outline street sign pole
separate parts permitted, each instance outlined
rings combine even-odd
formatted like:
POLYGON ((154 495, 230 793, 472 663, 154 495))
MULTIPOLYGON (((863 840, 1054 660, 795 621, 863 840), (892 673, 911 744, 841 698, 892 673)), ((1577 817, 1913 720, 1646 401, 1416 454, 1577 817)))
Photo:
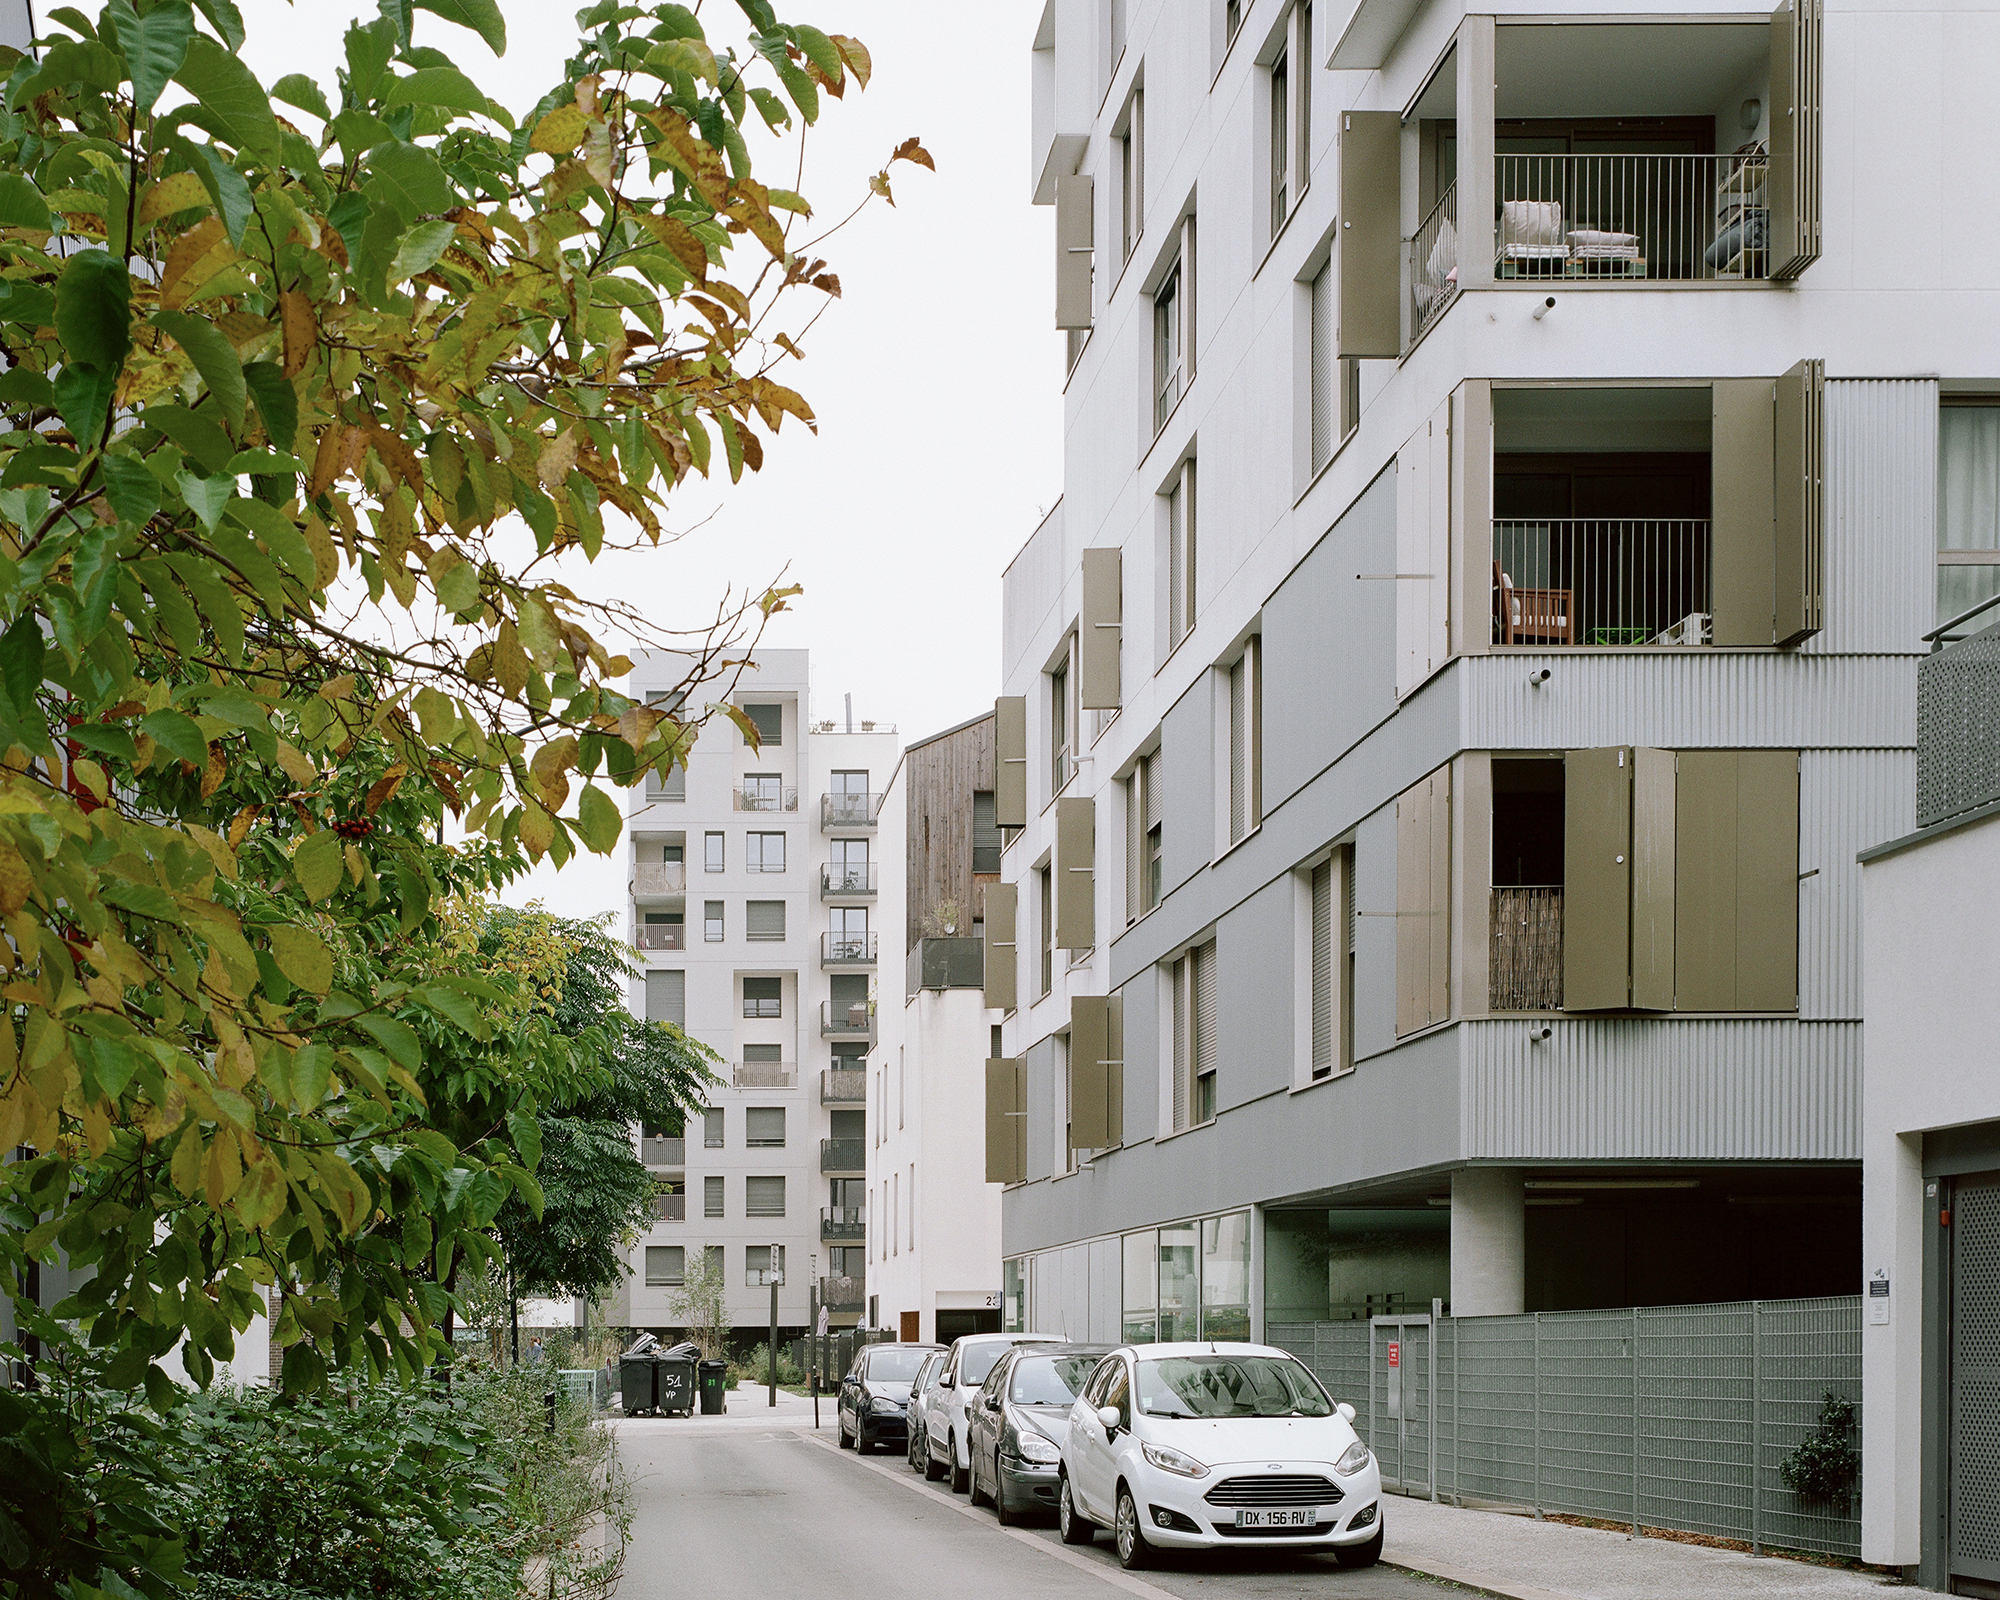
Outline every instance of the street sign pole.
POLYGON ((771 1289, 769 1337, 768 1342, 769 1406, 775 1409, 777 1386, 777 1351, 779 1286, 781 1275, 778 1265, 780 1246, 774 1243, 770 1247, 770 1279, 771 1289))

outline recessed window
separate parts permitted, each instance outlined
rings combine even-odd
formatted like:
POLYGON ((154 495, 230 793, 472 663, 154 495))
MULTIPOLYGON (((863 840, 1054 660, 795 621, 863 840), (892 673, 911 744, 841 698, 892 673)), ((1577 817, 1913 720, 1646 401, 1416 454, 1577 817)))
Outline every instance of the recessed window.
POLYGON ((746 1110, 746 1146, 753 1148, 781 1148, 786 1144, 785 1107, 753 1107, 746 1110))
MULTIPOLYGON (((785 1273, 785 1245, 760 1245, 746 1247, 746 1284, 753 1287, 768 1287, 770 1273, 774 1272, 782 1283, 785 1273)), ((752 1216, 767 1214, 751 1212, 752 1216)), ((772 1214, 783 1215, 782 1210, 772 1214)), ((782 1179, 775 1180, 782 1186, 782 1179)), ((752 1179, 753 1184, 760 1180, 752 1179)))
POLYGON ((1171 965, 1173 1055, 1172 1062, 1173 1127, 1178 1130, 1210 1120, 1216 1113, 1217 1079, 1216 945, 1213 939, 1192 949, 1171 965))
POLYGON ((1068 652, 1049 674, 1049 721, 1051 794, 1058 792, 1069 782, 1072 768, 1072 731, 1074 724, 1072 709, 1072 677, 1068 652))
POLYGON ((725 935, 725 923, 724 902, 720 900, 709 900, 704 902, 704 941, 712 943, 723 942, 725 935))
POLYGON ((785 1213, 785 1177, 781 1175, 754 1175, 746 1178, 746 1193, 745 1216, 750 1217, 783 1217, 785 1213))
POLYGON ((745 871, 753 874, 782 873, 786 870, 786 835, 781 832, 752 832, 746 835, 745 871))
POLYGON ((746 1018, 773 1019, 782 1017, 782 979, 777 976, 747 976, 742 979, 743 989, 743 1013, 746 1018))
POLYGON ((1128 921, 1136 920, 1158 905, 1162 888, 1161 871, 1163 832, 1160 793, 1160 753, 1156 750, 1140 758, 1127 782, 1128 897, 1128 921))
POLYGON ((972 871, 976 874, 997 874, 1001 871, 1002 837, 997 821, 996 798, 994 791, 974 791, 973 799, 972 871))
POLYGON ((711 1175, 704 1178, 704 1218, 724 1218, 724 1178, 719 1175, 711 1175))
POLYGON ((765 704, 749 703, 742 707, 746 718, 756 730, 760 749, 782 747, 783 707, 778 704, 765 704))
MULTIPOLYGON (((1935 625, 1940 626, 2000 592, 2000 405, 1992 404, 1946 404, 1941 411, 1939 439, 1937 603, 1935 625)), ((1972 618, 1960 631, 1973 632, 2000 619, 2000 606, 1972 618)))
POLYGON ((781 942, 786 936, 786 903, 781 900, 749 900, 744 905, 744 938, 753 942, 781 942))
POLYGON ((1175 263, 1154 294, 1154 353, 1153 372, 1154 394, 1153 424, 1156 431, 1163 426, 1177 405, 1182 391, 1183 325, 1180 263, 1175 263))
POLYGON ((703 1115, 703 1140, 705 1148, 723 1148, 725 1140, 725 1111, 719 1107, 705 1108, 703 1115))
POLYGON ((1166 645, 1169 654, 1193 628, 1196 614, 1197 541, 1196 536, 1196 463, 1192 458, 1181 465, 1166 496, 1165 570, 1167 575, 1165 608, 1167 618, 1166 645))
POLYGON ((712 873, 724 872, 726 863, 725 836, 721 831, 704 833, 704 861, 705 871, 712 873))
POLYGON ((1053 875, 1051 869, 1044 866, 1038 873, 1040 908, 1041 972, 1041 993, 1045 996, 1052 992, 1054 935, 1053 875))
POLYGON ((645 1281, 648 1286, 680 1286, 684 1281, 685 1246, 647 1246, 645 1250, 645 1281))
POLYGON ((1143 230, 1144 154, 1144 95, 1142 89, 1135 89, 1114 132, 1118 160, 1121 261, 1128 260, 1143 230))
POLYGON ((1229 667, 1227 679, 1228 717, 1227 787, 1228 837, 1232 844, 1248 836, 1261 822, 1261 638, 1253 635, 1239 659, 1229 667))

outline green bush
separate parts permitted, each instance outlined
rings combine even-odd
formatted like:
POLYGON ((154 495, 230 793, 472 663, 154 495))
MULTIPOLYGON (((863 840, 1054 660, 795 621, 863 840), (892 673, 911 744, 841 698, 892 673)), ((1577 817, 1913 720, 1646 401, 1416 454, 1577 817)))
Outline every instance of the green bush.
MULTIPOLYGON (((729 1375, 732 1383, 747 1382, 753 1384, 763 1384, 769 1382, 769 1347, 767 1343, 758 1343, 745 1358, 730 1360, 729 1375)), ((806 1382, 806 1375, 791 1358, 788 1350, 781 1345, 778 1357, 777 1377, 781 1386, 797 1386, 806 1382)))
POLYGON ((1817 1429, 1786 1457, 1779 1467, 1781 1479, 1803 1502, 1845 1505, 1850 1498, 1861 1461, 1850 1437, 1856 1416, 1855 1403, 1830 1390, 1824 1393, 1817 1429))

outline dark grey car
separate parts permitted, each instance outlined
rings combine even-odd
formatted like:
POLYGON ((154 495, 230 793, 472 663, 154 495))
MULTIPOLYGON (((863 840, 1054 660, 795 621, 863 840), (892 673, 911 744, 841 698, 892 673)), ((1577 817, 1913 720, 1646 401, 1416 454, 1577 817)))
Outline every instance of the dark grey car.
POLYGON ((968 1446, 971 1470, 970 1494, 973 1502, 990 1501, 1001 1524, 1011 1525, 1027 1512, 1055 1512, 1057 1505, 1061 1451, 1071 1405, 1110 1346, 1065 1344, 1016 1346, 1002 1357, 968 1405, 968 1446))

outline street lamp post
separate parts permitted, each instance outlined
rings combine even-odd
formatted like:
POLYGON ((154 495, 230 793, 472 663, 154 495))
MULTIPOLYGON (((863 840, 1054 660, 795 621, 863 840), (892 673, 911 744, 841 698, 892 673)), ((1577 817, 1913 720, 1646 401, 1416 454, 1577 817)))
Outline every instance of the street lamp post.
POLYGON ((775 1409, 777 1386, 777 1352, 779 1287, 783 1274, 779 1266, 781 1246, 773 1242, 770 1246, 770 1319, 768 1344, 769 1406, 775 1409))

